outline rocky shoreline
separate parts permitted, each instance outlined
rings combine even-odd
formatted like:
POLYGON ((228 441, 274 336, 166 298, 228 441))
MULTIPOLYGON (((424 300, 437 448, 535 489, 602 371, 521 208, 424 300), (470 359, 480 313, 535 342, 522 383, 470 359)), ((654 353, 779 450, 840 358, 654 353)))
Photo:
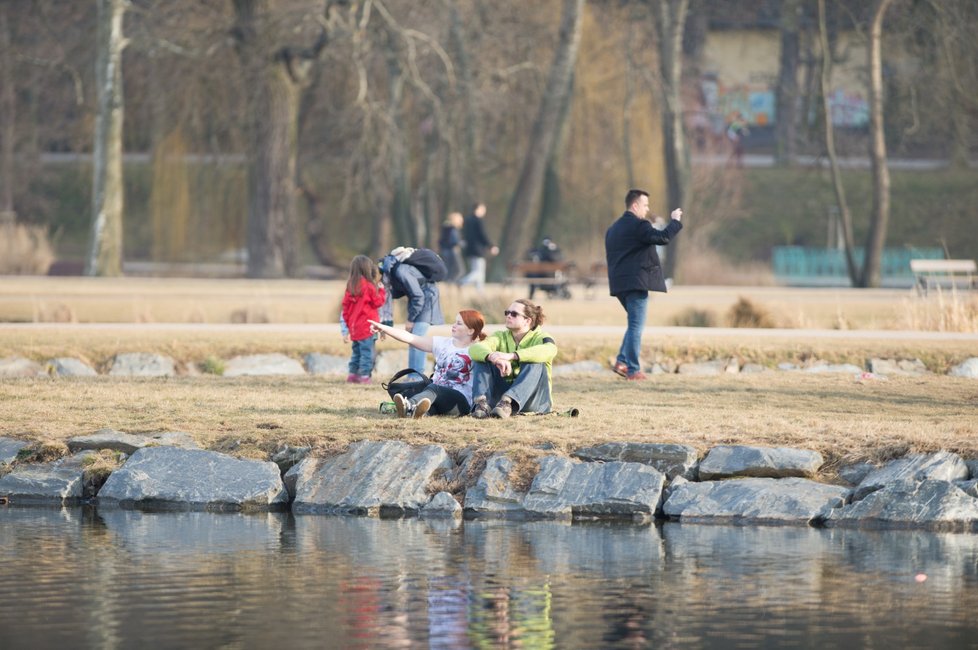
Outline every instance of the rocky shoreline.
POLYGON ((531 477, 517 459, 503 453, 484 455, 469 449, 452 454, 439 445, 412 446, 400 441, 357 441, 340 454, 327 458, 313 457, 308 449, 282 447, 268 461, 248 460, 198 448, 189 435, 175 432, 146 436, 104 430, 67 441, 70 455, 50 462, 27 463, 17 459, 30 446, 23 441, 0 437, 0 499, 8 506, 79 506, 85 504, 141 510, 263 511, 291 509, 294 513, 385 517, 547 519, 573 522, 600 519, 647 523, 659 519, 693 523, 930 529, 978 532, 978 459, 964 459, 951 452, 912 455, 878 466, 865 463, 841 468, 834 484, 817 480, 824 460, 819 453, 803 449, 716 445, 700 458, 694 448, 676 444, 614 442, 575 450, 570 457, 546 455, 531 464, 531 477), (124 462, 108 474, 89 471, 100 450, 113 450, 124 462))

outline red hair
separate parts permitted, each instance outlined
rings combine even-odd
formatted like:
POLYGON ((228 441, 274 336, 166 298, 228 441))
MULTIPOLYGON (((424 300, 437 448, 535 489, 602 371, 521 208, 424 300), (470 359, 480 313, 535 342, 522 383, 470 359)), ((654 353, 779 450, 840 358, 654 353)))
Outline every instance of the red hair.
POLYGON ((480 341, 485 339, 486 335, 483 331, 485 324, 485 320, 483 315, 480 311, 472 309, 466 309, 458 311, 466 327, 473 330, 472 339, 480 341))

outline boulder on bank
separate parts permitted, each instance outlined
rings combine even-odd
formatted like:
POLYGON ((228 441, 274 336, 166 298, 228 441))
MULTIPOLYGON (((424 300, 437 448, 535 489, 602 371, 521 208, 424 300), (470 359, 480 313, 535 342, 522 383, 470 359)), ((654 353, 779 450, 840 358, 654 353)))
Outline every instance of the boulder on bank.
POLYGON ((330 355, 318 353, 310 353, 305 355, 304 360, 305 367, 309 374, 318 376, 323 375, 346 375, 348 371, 349 358, 336 355, 330 355))
POLYGON ((707 522, 770 523, 806 525, 820 516, 825 510, 842 507, 851 492, 847 488, 823 484, 802 478, 746 478, 738 480, 695 482, 684 482, 671 488, 662 509, 665 515, 686 522, 707 522))
POLYGON ((271 354, 246 355, 233 357, 226 363, 223 376, 227 377, 250 376, 306 375, 306 372, 301 363, 283 354, 275 353, 271 354))
POLYGON ((6 497, 12 505, 75 505, 87 496, 84 492, 84 458, 93 452, 85 452, 74 456, 47 463, 20 465, 0 479, 0 496, 6 497))
POLYGON ((169 377, 175 375, 175 365, 172 358, 158 354, 146 353, 122 353, 115 356, 108 374, 112 376, 155 377, 169 377))
POLYGON ((944 450, 931 454, 917 454, 895 460, 869 473, 857 486, 853 495, 853 500, 858 501, 869 494, 890 484, 909 479, 916 480, 932 479, 946 481, 964 480, 969 478, 970 472, 964 461, 956 454, 944 450))
POLYGON ((436 494, 431 501, 423 506, 420 511, 420 515, 424 518, 451 518, 456 519, 461 518, 463 511, 462 507, 454 497, 450 493, 442 491, 436 494))
POLYGON ((7 357, 0 360, 0 378, 13 378, 36 377, 45 375, 43 367, 38 363, 22 357, 7 357))
POLYGON ((822 455, 814 451, 790 448, 777 448, 733 445, 712 447, 701 462, 698 470, 700 480, 710 480, 737 477, 784 478, 791 477, 813 477, 824 462, 822 455))
POLYGON ((60 357, 51 359, 46 362, 46 368, 49 375, 60 377, 86 377, 97 376, 98 372, 89 365, 78 359, 70 357, 60 357))
POLYGON ((97 431, 93 434, 71 438, 66 443, 69 451, 74 452, 89 450, 109 449, 130 455, 138 449, 150 446, 170 446, 186 448, 198 448, 197 444, 189 434, 182 432, 164 432, 153 434, 132 434, 120 432, 107 428, 97 431))
POLYGON ((293 511, 360 514, 375 516, 397 516, 418 511, 431 500, 426 488, 433 479, 452 468, 452 460, 442 447, 434 445, 414 446, 398 441, 362 441, 351 444, 344 454, 328 459, 307 459, 295 467, 296 481, 293 511))
POLYGON ((868 363, 869 371, 874 374, 886 376, 904 376, 915 377, 930 374, 923 362, 919 359, 893 359, 871 358, 868 363))
POLYGON ((513 460, 502 454, 493 454, 487 461, 485 468, 473 487, 468 489, 465 496, 465 511, 472 515, 488 517, 501 517, 525 515, 522 505, 523 494, 515 489, 510 478, 514 465, 513 460))
POLYGON ((583 463, 556 456, 547 456, 540 461, 540 469, 523 501, 523 507, 531 516, 562 518, 587 518, 653 516, 659 506, 666 477, 654 468, 646 464, 617 462, 599 463, 583 463))
POLYGON ((945 530, 978 530, 978 500, 951 481, 927 479, 923 480, 905 479, 890 484, 845 507, 825 512, 823 523, 827 526, 921 528, 945 530))
POLYGON ((652 466, 671 480, 678 476, 682 476, 688 479, 692 477, 698 456, 696 449, 687 445, 664 443, 611 442, 575 450, 571 455, 585 461, 600 461, 604 462, 615 461, 639 463, 652 466))
POLYGON ((16 460, 19 452, 30 444, 28 442, 5 437, 0 437, 0 465, 9 464, 16 460))
POLYGON ((215 452, 171 447, 145 447, 135 451, 122 467, 112 474, 98 493, 99 504, 145 509, 240 510, 262 510, 285 506, 288 498, 277 465, 271 462, 239 459, 215 452))
POLYGON ((975 379, 978 379, 978 357, 971 357, 960 364, 951 368, 948 374, 951 376, 975 379))

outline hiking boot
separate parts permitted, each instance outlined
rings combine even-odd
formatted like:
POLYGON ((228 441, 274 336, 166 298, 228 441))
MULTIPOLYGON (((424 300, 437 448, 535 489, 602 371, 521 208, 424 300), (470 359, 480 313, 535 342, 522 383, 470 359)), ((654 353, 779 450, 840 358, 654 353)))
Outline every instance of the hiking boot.
POLYGON ((428 398, 423 398, 414 406, 413 413, 413 419, 420 419, 427 414, 433 402, 428 398))
POLYGON ((646 380, 647 376, 640 370, 633 373, 627 375, 627 381, 639 381, 646 380))
POLYGON ((490 414, 490 410, 485 397, 480 397, 475 400, 470 414, 473 418, 480 419, 488 418, 490 414))
POLYGON ((393 399, 398 419, 399 418, 406 418, 411 411, 411 405, 409 400, 400 394, 395 394, 393 399))
POLYGON ((506 397, 502 397, 490 414, 494 418, 509 418, 512 414, 513 409, 511 400, 506 397))
POLYGON ((612 366, 612 370, 618 375, 622 377, 627 378, 629 374, 628 369, 626 364, 620 361, 616 361, 612 366))

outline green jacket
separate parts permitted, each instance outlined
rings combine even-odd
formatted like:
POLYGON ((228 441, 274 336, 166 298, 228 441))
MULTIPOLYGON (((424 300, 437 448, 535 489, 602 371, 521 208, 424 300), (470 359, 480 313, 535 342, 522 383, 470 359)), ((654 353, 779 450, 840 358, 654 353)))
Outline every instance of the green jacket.
POLYGON ((516 352, 521 360, 512 362, 513 374, 506 379, 511 382, 518 375, 521 363, 542 363, 546 366, 548 381, 552 394, 552 361, 556 357, 558 349, 552 336, 543 331, 541 327, 536 327, 528 332, 522 339, 518 345, 508 329, 496 332, 480 342, 472 345, 469 349, 470 357, 477 362, 484 362, 489 354, 496 351, 507 353, 516 352))

